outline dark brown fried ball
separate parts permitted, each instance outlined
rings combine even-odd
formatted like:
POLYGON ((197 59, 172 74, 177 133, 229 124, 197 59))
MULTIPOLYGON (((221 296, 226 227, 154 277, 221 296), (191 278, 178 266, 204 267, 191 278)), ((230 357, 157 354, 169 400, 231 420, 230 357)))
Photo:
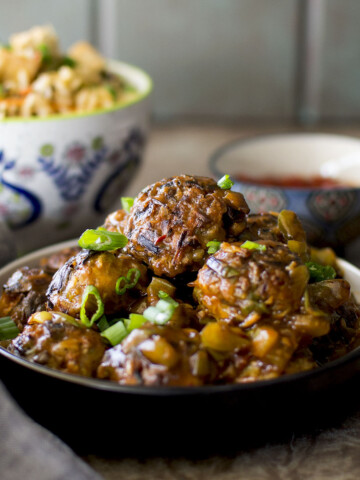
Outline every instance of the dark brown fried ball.
POLYGON ((45 309, 46 299, 46 291, 51 281, 52 277, 41 269, 35 268, 23 267, 13 273, 3 288, 4 290, 0 298, 0 317, 10 316, 16 324, 21 332, 28 319, 31 314, 45 309))
POLYGON ((201 340, 198 332, 191 329, 181 329, 170 326, 159 326, 148 323, 133 331, 122 343, 107 351, 98 369, 98 378, 107 379, 123 384, 134 385, 202 385, 214 374, 216 369, 215 364, 205 351, 198 351, 201 340))
POLYGON ((93 330, 74 325, 66 321, 59 315, 46 312, 40 312, 34 316, 44 316, 40 322, 29 319, 29 323, 20 335, 14 339, 8 348, 10 352, 27 359, 27 360, 69 373, 77 374, 85 376, 95 376, 96 370, 101 361, 106 348, 99 333, 93 330))
POLYGON ((84 291, 87 286, 92 285, 98 289, 105 308, 105 314, 111 314, 129 308, 138 296, 145 293, 145 288, 148 282, 146 267, 129 255, 117 252, 99 252, 84 250, 71 259, 55 274, 47 292, 49 309, 66 313, 74 317, 79 317, 84 291), (126 290, 124 294, 120 295, 116 293, 116 283, 119 277, 126 277, 130 269, 137 269, 140 273, 140 277, 134 288, 126 290))
POLYGON ((256 322, 263 316, 271 315, 275 318, 281 318, 298 309, 309 277, 308 270, 299 257, 283 244, 270 241, 258 241, 265 246, 265 251, 243 248, 241 243, 222 243, 221 248, 212 256, 208 258, 205 265, 199 272, 195 284, 194 295, 201 308, 215 318, 237 323, 241 322, 243 327, 249 326, 256 322))
POLYGON ((71 258, 81 251, 80 247, 73 247, 65 248, 56 253, 49 256, 50 257, 45 257, 40 260, 40 267, 44 269, 48 273, 52 275, 60 268, 71 258))
POLYGON ((221 189, 211 178, 182 175, 160 181, 148 187, 138 195, 132 208, 124 233, 130 239, 126 250, 136 258, 146 263, 154 271, 156 275, 172 277, 187 271, 197 271, 204 263, 207 253, 207 243, 212 240, 221 241, 238 236, 245 228, 245 215, 250 211, 241 193, 221 189))
POLYGON ((124 210, 121 209, 114 212, 113 212, 106 217, 105 222, 103 226, 106 230, 114 232, 123 233, 124 233, 125 227, 129 217, 129 214, 124 210))

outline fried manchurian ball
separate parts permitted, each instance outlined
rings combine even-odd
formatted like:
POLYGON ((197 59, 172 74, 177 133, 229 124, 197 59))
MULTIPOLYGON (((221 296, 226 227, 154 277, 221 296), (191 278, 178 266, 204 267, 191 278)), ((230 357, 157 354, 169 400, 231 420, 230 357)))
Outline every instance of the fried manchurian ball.
POLYGON ((265 250, 243 248, 241 243, 222 243, 220 249, 212 256, 208 258, 203 268, 199 271, 194 290, 194 295, 201 308, 216 319, 221 319, 247 327, 255 323, 263 316, 271 315, 275 318, 282 318, 300 307, 301 300, 309 278, 308 270, 299 257, 283 244, 271 241, 259 241, 265 250))
POLYGON ((159 326, 148 323, 138 329, 134 330, 122 343, 108 350, 105 354, 102 362, 98 369, 98 378, 107 379, 123 384, 133 385, 175 385, 188 386, 201 385, 208 382, 209 378, 213 378, 216 374, 216 365, 206 351, 200 351, 199 346, 201 341, 199 333, 192 329, 181 329, 166 325, 159 326))
POLYGON ((211 178, 181 175, 166 179, 149 186, 138 195, 132 208, 124 233, 128 237, 129 242, 126 248, 131 255, 149 265, 156 275, 172 277, 187 271, 197 271, 204 263, 207 252, 207 243, 212 240, 221 241, 235 237, 243 231, 246 225, 244 216, 250 211, 242 194, 222 189, 211 178))
POLYGON ((125 227, 129 217, 129 214, 124 210, 121 209, 114 212, 113 212, 106 217, 105 222, 103 226, 106 230, 114 232, 123 233, 124 233, 125 227))
POLYGON ((101 361, 106 348, 99 333, 93 330, 70 323, 60 314, 45 312, 38 312, 32 316, 21 334, 14 339, 8 348, 12 353, 25 358, 30 361, 50 367, 64 372, 88 376, 95 376, 96 370, 101 361))
POLYGON ((110 314, 124 310, 128 310, 141 294, 145 294, 145 288, 147 284, 147 271, 146 267, 129 255, 117 252, 99 252, 84 250, 71 259, 55 274, 47 292, 49 310, 60 311, 75 317, 79 317, 83 294, 86 287, 91 285, 97 288, 104 304, 105 314, 110 314), (116 283, 119 277, 126 277, 131 269, 138 271, 140 275, 138 282, 132 289, 127 289, 122 295, 116 294, 116 283))
POLYGON ((51 281, 52 277, 41 269, 35 268, 23 267, 13 273, 3 288, 4 290, 0 299, 0 317, 10 316, 16 324, 21 332, 28 319, 31 314, 37 311, 44 310, 46 302, 46 291, 51 281))
POLYGON ((48 257, 45 257, 40 260, 40 267, 48 273, 52 275, 60 268, 71 258, 77 254, 81 249, 78 247, 70 247, 61 250, 53 254, 48 257))

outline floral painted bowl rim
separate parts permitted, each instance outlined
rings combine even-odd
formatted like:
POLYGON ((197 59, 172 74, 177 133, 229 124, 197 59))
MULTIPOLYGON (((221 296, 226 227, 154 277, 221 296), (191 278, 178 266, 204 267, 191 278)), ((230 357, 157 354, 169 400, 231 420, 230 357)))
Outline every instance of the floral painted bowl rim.
MULTIPOLYGON (((332 374, 354 362, 358 362, 360 355, 360 346, 352 351, 337 359, 329 362, 315 369, 281 376, 277 378, 237 384, 213 385, 183 387, 121 385, 111 381, 79 376, 52 369, 46 366, 30 362, 7 351, 4 347, 0 347, 0 355, 17 364, 47 377, 102 391, 133 394, 145 396, 200 395, 211 393, 218 394, 249 392, 275 387, 280 387, 285 384, 295 384, 304 380, 314 381, 318 377, 325 374, 330 383, 332 374)), ((0 283, 3 284, 10 275, 17 269, 27 265, 33 266, 38 265, 39 260, 43 257, 57 252, 62 249, 77 246, 77 238, 37 250, 9 263, 0 269, 0 283)), ((351 284, 356 296, 360 301, 360 269, 343 259, 338 259, 338 264, 351 284)))
MULTIPOLYGON (((211 154, 208 160, 208 164, 211 172, 217 177, 221 177, 227 173, 219 168, 218 163, 225 154, 239 146, 269 138, 291 136, 300 138, 301 137, 330 137, 334 139, 353 140, 358 141, 360 149, 360 138, 347 135, 337 134, 322 132, 307 132, 286 131, 282 132, 263 133, 250 135, 232 140, 221 145, 211 154)), ((260 184, 255 181, 251 181, 237 180, 235 177, 235 183, 242 185, 246 185, 269 190, 277 190, 289 192, 301 192, 305 193, 317 191, 324 191, 327 189, 316 187, 291 187, 272 185, 268 185, 260 184)), ((338 188, 331 188, 330 190, 342 192, 340 191, 357 192, 360 190, 360 185, 358 186, 345 185, 345 186, 338 188)))
POLYGON ((99 109, 89 112, 79 112, 49 115, 44 117, 7 117, 3 119, 0 119, 0 129, 2 124, 9 124, 34 123, 58 120, 66 120, 91 117, 118 111, 123 110, 133 105, 140 103, 149 96, 153 90, 153 81, 149 74, 140 68, 131 64, 111 59, 107 59, 107 65, 110 71, 121 74, 126 80, 131 81, 134 75, 142 77, 146 84, 146 88, 139 92, 136 98, 130 99, 129 100, 107 108, 99 109), (126 74, 119 71, 123 69, 129 70, 126 74))

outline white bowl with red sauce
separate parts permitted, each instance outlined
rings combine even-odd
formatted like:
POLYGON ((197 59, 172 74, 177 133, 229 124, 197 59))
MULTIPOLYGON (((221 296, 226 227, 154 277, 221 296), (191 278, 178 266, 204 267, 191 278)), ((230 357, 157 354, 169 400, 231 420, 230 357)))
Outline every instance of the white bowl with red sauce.
POLYGON ((233 189, 243 193, 253 213, 272 211, 278 212, 284 209, 294 210, 301 218, 307 232, 309 242, 315 245, 339 248, 350 243, 360 236, 360 139, 346 136, 320 133, 282 133, 248 137, 226 144, 214 152, 209 161, 212 173, 219 178, 228 173, 235 183, 233 189))

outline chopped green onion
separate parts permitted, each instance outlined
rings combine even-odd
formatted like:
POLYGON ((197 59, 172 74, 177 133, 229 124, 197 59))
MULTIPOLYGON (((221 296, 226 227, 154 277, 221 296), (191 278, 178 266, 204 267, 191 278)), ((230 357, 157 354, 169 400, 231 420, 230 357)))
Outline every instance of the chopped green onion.
POLYGON ((104 229, 98 228, 100 229, 88 229, 83 233, 78 241, 78 245, 82 248, 98 251, 106 251, 115 250, 119 248, 123 248, 128 242, 128 239, 124 235, 117 232, 111 232, 104 229))
POLYGON ((251 250, 255 250, 266 251, 266 246, 258 243, 247 240, 240 246, 243 248, 251 250))
POLYGON ((128 335, 128 331, 123 322, 121 320, 116 323, 100 333, 100 335, 108 340, 112 346, 114 346, 118 344, 128 335))
POLYGON ((80 310, 80 319, 83 324, 88 327, 92 326, 94 322, 102 317, 104 313, 104 305, 101 298, 100 294, 98 290, 95 286, 90 285, 85 288, 82 298, 82 302, 80 310), (91 295, 95 298, 97 308, 94 314, 89 319, 86 312, 86 306, 91 295))
POLYGON ((212 241, 209 241, 206 245, 207 248, 208 246, 208 254, 212 254, 216 253, 219 249, 221 244, 222 243, 215 240, 212 241))
POLYGON ((227 174, 226 173, 217 183, 217 185, 222 189, 227 190, 231 189, 234 184, 235 183, 231 180, 229 175, 227 174))
POLYGON ((61 65, 63 66, 67 66, 71 68, 74 68, 76 66, 77 62, 73 59, 70 57, 66 56, 62 58, 61 65))
POLYGON ((101 332, 105 330, 110 327, 110 325, 105 315, 103 315, 97 323, 97 325, 99 329, 101 332))
POLYGON ((2 84, 0 82, 0 98, 6 97, 5 96, 5 90, 2 84))
POLYGON ((127 288, 128 289, 134 288, 138 282, 140 278, 141 274, 140 270, 135 268, 133 268, 128 271, 127 278, 128 283, 127 288), (132 277, 132 281, 131 279, 132 277))
POLYGON ((170 295, 165 292, 160 290, 158 293, 158 297, 161 299, 162 299, 175 306, 176 308, 179 304, 174 299, 170 297, 170 295))
POLYGON ((118 295, 122 295, 126 292, 127 286, 127 281, 126 277, 122 277, 124 276, 118 278, 115 286, 115 290, 118 295), (122 285, 124 286, 121 286, 122 285))
POLYGON ((110 94, 111 95, 114 102, 117 100, 117 95, 116 91, 113 86, 109 85, 107 85, 106 88, 107 90, 110 94))
POLYGON ((123 210, 124 210, 128 213, 130 213, 131 207, 133 206, 134 202, 134 198, 132 197, 121 197, 121 201, 123 210))
POLYGON ((146 318, 142 315, 138 314, 129 314, 129 319, 125 319, 124 322, 128 332, 129 333, 133 330, 138 328, 142 326, 143 324, 147 322, 146 318))
POLYGON ((0 341, 9 340, 11 340, 17 336, 20 332, 14 321, 13 321, 11 317, 4 317, 0 318, 0 341))
POLYGON ((308 262, 304 265, 306 265, 309 271, 310 275, 310 280, 313 282, 317 282, 325 280, 334 279, 336 276, 336 272, 334 268, 332 266, 328 265, 324 266, 316 263, 314 262, 308 262))
POLYGON ((44 44, 42 44, 38 46, 38 49, 42 55, 42 61, 45 63, 49 63, 52 59, 52 58, 48 45, 44 44))
POLYGON ((128 272, 126 277, 119 277, 116 283, 115 290, 118 295, 123 295, 126 291, 128 289, 134 288, 138 282, 139 279, 141 275, 140 269, 133 268, 128 271, 128 272))
POLYGON ((111 326, 118 322, 120 320, 124 320, 122 319, 117 318, 113 318, 111 319, 107 319, 109 326, 111 326))
POLYGON ((156 306, 151 306, 146 309, 143 314, 146 320, 156 324, 162 325, 168 322, 172 317, 174 312, 178 305, 176 301, 169 297, 165 299, 161 299, 157 302, 156 306))
POLYGON ((159 290, 158 295, 159 298, 162 299, 166 299, 170 297, 169 294, 161 290, 159 290))

